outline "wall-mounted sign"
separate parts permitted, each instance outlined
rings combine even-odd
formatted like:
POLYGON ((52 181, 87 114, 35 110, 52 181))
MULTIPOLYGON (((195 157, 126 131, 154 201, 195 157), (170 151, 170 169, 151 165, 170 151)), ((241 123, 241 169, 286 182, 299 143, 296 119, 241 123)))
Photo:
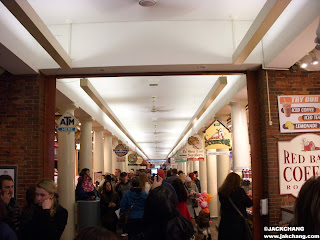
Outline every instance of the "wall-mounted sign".
POLYGON ((302 134, 287 142, 278 142, 279 170, 279 176, 280 194, 290 194, 297 197, 301 187, 304 183, 308 179, 313 176, 316 176, 320 174, 320 135, 312 134, 302 134))
POLYGON ((137 153, 132 153, 128 155, 128 162, 131 164, 135 164, 137 161, 138 157, 137 153))
POLYGON ((114 150, 113 148, 114 153, 119 157, 124 157, 129 151, 128 147, 127 147, 123 144, 118 144, 115 148, 114 150))
POLYGON ((187 161, 204 161, 204 152, 203 141, 200 137, 199 135, 195 135, 188 138, 187 145, 187 161))
POLYGON ((182 162, 187 162, 187 148, 185 147, 183 147, 179 150, 178 150, 174 158, 175 158, 175 162, 177 163, 182 162))
POLYGON ((231 134, 228 128, 222 124, 219 120, 216 120, 206 131, 204 136, 205 142, 205 149, 227 149, 231 148, 231 134))
POLYGON ((78 119, 74 117, 71 113, 67 112, 66 112, 59 118, 57 124, 58 124, 58 128, 57 130, 61 132, 75 132, 76 130, 76 126, 78 125, 79 121, 78 119))
POLYGON ((278 102, 280 130, 281 133, 296 132, 320 132, 320 95, 288 95, 286 96, 278 96, 278 102))

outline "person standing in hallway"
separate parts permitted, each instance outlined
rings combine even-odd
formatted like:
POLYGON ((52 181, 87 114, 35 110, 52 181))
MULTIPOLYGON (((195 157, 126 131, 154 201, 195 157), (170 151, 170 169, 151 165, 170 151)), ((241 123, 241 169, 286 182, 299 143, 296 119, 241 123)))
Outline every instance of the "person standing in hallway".
POLYGON ((198 171, 194 171, 193 174, 194 172, 194 181, 197 187, 199 192, 201 193, 201 187, 200 180, 198 178, 198 171))
POLYGON ((3 240, 16 240, 18 239, 16 234, 15 233, 12 228, 11 228, 4 222, 2 221, 5 219, 6 215, 6 206, 4 202, 0 199, 0 239, 3 240))
POLYGON ((198 198, 199 192, 196 185, 195 184, 191 179, 190 177, 186 177, 185 182, 185 187, 187 191, 188 195, 188 199, 187 206, 188 209, 192 218, 196 218, 197 214, 196 209, 198 209, 198 201, 196 201, 197 196, 198 198))
POLYGON ((219 228, 218 240, 233 240, 235 239, 244 240, 245 234, 245 224, 243 219, 234 207, 231 202, 232 201, 242 214, 243 216, 247 217, 246 208, 252 207, 253 203, 252 200, 248 197, 243 188, 240 187, 240 176, 233 172, 229 173, 219 189, 218 190, 219 199, 221 204, 221 218, 219 228))
POLYGON ((119 195, 115 192, 114 191, 112 185, 110 181, 105 181, 103 185, 103 187, 101 193, 100 205, 101 221, 102 226, 115 233, 116 233, 116 229, 118 221, 118 218, 115 212, 120 206, 120 200, 119 195))
POLYGON ((56 186, 52 179, 44 179, 37 183, 36 188, 36 200, 38 205, 35 208, 33 214, 32 219, 26 227, 25 226, 26 231, 24 232, 23 239, 26 240, 59 240, 66 226, 68 217, 68 213, 66 209, 61 206, 58 202, 56 191, 56 186))
POLYGON ((9 225, 15 232, 17 232, 19 225, 19 221, 20 209, 18 203, 13 197, 14 186, 14 182, 11 176, 7 175, 1 175, 0 178, 0 197, 6 207, 6 216, 4 220, 3 221, 9 225))
POLYGON ((116 187, 116 191, 118 194, 120 198, 120 200, 121 200, 124 194, 129 191, 132 186, 131 183, 132 182, 128 180, 128 176, 126 172, 122 172, 120 175, 120 182, 116 187))
POLYGON ((90 170, 87 168, 83 168, 85 169, 82 169, 79 175, 78 183, 76 187, 76 200, 94 200, 97 195, 97 190, 96 190, 94 185, 93 184, 92 179, 90 176, 90 170))
POLYGON ((116 182, 115 180, 116 185, 120 183, 121 179, 120 180, 121 170, 119 169, 115 169, 115 174, 114 175, 116 179, 116 182))

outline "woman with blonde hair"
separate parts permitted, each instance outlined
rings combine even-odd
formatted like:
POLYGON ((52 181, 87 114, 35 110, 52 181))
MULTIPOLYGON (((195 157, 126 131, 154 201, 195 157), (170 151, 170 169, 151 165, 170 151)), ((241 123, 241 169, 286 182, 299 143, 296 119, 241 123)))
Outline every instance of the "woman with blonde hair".
POLYGON ((33 215, 31 220, 26 227, 26 231, 24 234, 23 239, 29 239, 38 240, 42 239, 51 240, 59 240, 66 226, 68 217, 68 213, 66 209, 61 206, 58 202, 56 191, 56 186, 52 179, 43 179, 36 184, 36 201, 37 205, 34 210, 33 215))
POLYGON ((179 178, 184 184, 185 182, 185 180, 186 176, 183 172, 179 174, 179 178))
POLYGON ((243 188, 240 187, 240 176, 233 172, 229 173, 219 189, 218 190, 219 199, 221 204, 221 208, 220 212, 221 214, 221 219, 219 227, 219 231, 218 240, 232 240, 236 239, 243 240, 245 239, 245 223, 242 217, 236 209, 237 208, 242 214, 245 218, 247 215, 246 208, 251 207, 253 203, 251 199, 248 197, 243 188))
POLYGON ((151 184, 149 182, 147 174, 145 172, 141 172, 139 176, 140 184, 141 189, 148 194, 150 190, 151 186, 151 184))

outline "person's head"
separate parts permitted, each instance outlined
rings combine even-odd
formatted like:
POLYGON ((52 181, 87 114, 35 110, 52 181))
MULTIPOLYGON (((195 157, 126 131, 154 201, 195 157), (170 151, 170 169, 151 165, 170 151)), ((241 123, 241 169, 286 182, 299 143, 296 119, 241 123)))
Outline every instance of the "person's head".
POLYGON ((128 178, 131 179, 135 176, 135 171, 131 170, 130 171, 128 174, 128 178))
POLYGON ((141 172, 139 176, 140 183, 140 187, 144 190, 145 190, 145 185, 147 181, 148 183, 148 177, 146 173, 145 172, 141 172))
POLYGON ((184 172, 181 170, 179 170, 178 172, 178 176, 179 175, 184 172))
POLYGON ((74 240, 117 240, 117 238, 114 233, 102 227, 92 226, 90 227, 88 227, 81 230, 74 240))
POLYGON ((195 175, 192 171, 190 174, 189 172, 189 176, 193 182, 195 179, 195 175))
POLYGON ((320 234, 320 177, 312 177, 307 180, 301 188, 295 203, 295 208, 294 212, 293 225, 296 226, 303 226, 305 231, 304 234, 320 234))
POLYGON ((111 182, 113 179, 111 175, 109 174, 105 176, 105 181, 107 181, 111 182))
POLYGON ((12 177, 8 175, 1 175, 0 178, 0 194, 8 193, 10 198, 13 197, 14 187, 14 183, 12 177))
POLYGON ((120 178, 121 170, 119 169, 115 169, 115 177, 120 178))
POLYGON ((186 177, 185 180, 185 184, 187 187, 191 187, 192 183, 192 181, 190 177, 186 177))
POLYGON ((183 172, 179 174, 179 178, 184 184, 185 182, 185 180, 186 176, 183 172))
POLYGON ((121 172, 120 177, 121 182, 125 183, 128 182, 128 176, 126 172, 121 172))
POLYGON ((187 197, 187 192, 182 181, 178 178, 176 178, 172 183, 172 185, 174 188, 177 194, 178 198, 178 202, 184 202, 186 201, 188 196, 187 197))
POLYGON ((103 191, 107 193, 112 193, 113 192, 113 188, 111 182, 109 181, 105 181, 103 185, 103 191))
POLYGON ((83 168, 79 174, 80 177, 84 177, 85 175, 90 176, 90 170, 87 168, 83 168))
POLYGON ((50 211, 50 216, 52 217, 55 215, 58 204, 55 193, 56 193, 56 186, 53 180, 49 179, 43 179, 36 184, 36 200, 38 205, 41 206, 44 201, 51 198, 52 204, 50 211))
POLYGON ((166 177, 165 173, 163 169, 158 169, 157 172, 158 172, 158 176, 159 176, 163 179, 164 179, 165 181, 166 177))
POLYGON ((171 174, 174 176, 176 176, 178 173, 177 169, 175 168, 174 167, 171 171, 171 174))
POLYGON ((160 224, 164 224, 170 219, 171 219, 176 216, 179 215, 179 211, 176 206, 176 200, 174 195, 172 191, 168 190, 167 188, 163 186, 159 186, 149 192, 145 206, 144 217, 144 219, 146 223, 153 223, 155 222, 160 224))
POLYGON ((172 170, 170 168, 169 170, 167 170, 166 176, 168 179, 168 177, 172 176, 172 170))
POLYGON ((138 177, 136 177, 132 178, 132 182, 131 180, 132 186, 134 188, 139 188, 140 186, 140 181, 138 177))
POLYGON ((194 171, 193 174, 194 172, 194 177, 197 178, 198 178, 198 171, 194 171))
POLYGON ((36 187, 37 186, 33 185, 29 187, 26 192, 26 201, 28 206, 31 206, 35 204, 36 202, 37 204, 36 197, 36 187))
POLYGON ((237 174, 233 172, 232 172, 230 173, 229 173, 224 181, 220 187, 218 191, 219 195, 226 197, 229 197, 231 193, 235 191, 239 186, 240 188, 240 176, 237 174))

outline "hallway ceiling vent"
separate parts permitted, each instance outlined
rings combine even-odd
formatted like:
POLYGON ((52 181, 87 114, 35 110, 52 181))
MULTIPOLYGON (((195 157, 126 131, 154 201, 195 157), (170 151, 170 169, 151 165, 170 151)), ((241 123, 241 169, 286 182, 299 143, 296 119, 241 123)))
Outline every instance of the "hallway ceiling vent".
POLYGON ((150 7, 155 5, 156 4, 156 0, 140 0, 139 3, 141 6, 146 7, 150 7))

